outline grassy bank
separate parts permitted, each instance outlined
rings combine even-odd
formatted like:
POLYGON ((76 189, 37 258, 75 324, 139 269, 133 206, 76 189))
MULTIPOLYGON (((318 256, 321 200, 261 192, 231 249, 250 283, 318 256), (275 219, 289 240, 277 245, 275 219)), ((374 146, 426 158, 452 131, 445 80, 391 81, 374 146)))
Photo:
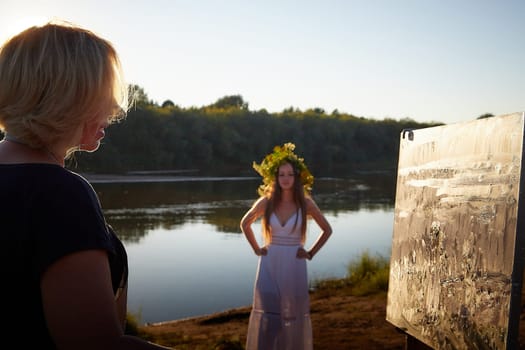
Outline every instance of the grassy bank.
POLYGON ((389 260, 381 255, 372 256, 369 252, 364 252, 358 257, 350 262, 347 267, 347 274, 345 278, 339 279, 326 279, 313 282, 313 290, 317 290, 322 292, 329 293, 335 289, 348 287, 350 295, 359 296, 364 296, 388 291, 389 271, 389 260))

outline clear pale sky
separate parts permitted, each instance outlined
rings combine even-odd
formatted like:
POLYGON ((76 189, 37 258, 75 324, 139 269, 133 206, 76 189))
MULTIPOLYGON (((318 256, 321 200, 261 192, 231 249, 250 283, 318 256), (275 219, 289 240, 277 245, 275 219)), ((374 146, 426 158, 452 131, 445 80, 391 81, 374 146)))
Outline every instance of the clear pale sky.
POLYGON ((251 0, 104 0, 54 0, 50 1, 0 0, 0 41, 31 25, 55 18, 64 19, 92 30, 111 41, 119 51, 128 82, 142 86, 150 98, 159 103, 169 99, 181 107, 206 106, 227 95, 242 95, 251 110, 265 109, 270 112, 278 112, 289 107, 304 109, 319 107, 330 113, 335 110, 367 118, 410 118, 420 122, 434 121, 452 123, 472 120, 485 113, 498 115, 525 111, 525 0, 251 0))

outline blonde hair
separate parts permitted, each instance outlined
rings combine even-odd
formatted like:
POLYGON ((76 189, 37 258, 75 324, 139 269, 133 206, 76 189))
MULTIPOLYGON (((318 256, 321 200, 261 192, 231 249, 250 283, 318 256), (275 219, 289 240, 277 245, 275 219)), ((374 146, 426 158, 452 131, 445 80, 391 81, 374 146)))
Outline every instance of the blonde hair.
POLYGON ((92 32, 66 22, 50 22, 43 26, 29 28, 8 40, 0 49, 0 130, 35 148, 46 147, 60 141, 69 140, 85 122, 106 114, 110 123, 124 117, 128 107, 128 87, 124 82, 119 58, 112 44, 96 35, 92 32))

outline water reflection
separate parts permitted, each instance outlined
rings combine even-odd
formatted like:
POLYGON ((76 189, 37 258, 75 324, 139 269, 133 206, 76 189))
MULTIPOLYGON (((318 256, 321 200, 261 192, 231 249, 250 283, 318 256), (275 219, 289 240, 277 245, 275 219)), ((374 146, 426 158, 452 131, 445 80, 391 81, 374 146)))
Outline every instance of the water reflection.
MULTIPOLYGON (((240 234, 239 223, 242 216, 258 196, 256 190, 260 183, 260 178, 244 178, 208 181, 182 181, 126 183, 92 183, 98 194, 107 220, 119 234, 124 241, 137 242, 145 236, 148 231, 160 228, 167 230, 171 230, 191 222, 205 223, 213 226, 217 232, 240 234)), ((395 192, 395 177, 389 173, 379 173, 358 176, 348 179, 316 179, 313 196, 325 214, 337 216, 341 212, 368 210, 388 210, 393 207, 395 192)))

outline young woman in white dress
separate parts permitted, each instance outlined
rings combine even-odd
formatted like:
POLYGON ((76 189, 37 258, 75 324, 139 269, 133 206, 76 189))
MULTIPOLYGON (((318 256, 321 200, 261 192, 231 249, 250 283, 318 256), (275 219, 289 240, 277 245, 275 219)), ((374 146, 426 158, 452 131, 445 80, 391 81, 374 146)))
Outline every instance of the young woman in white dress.
POLYGON ((313 178, 301 157, 297 157, 293 151, 295 147, 291 142, 280 146, 276 146, 273 153, 267 155, 259 165, 254 163, 254 168, 263 178, 263 184, 259 189, 260 196, 242 218, 240 226, 253 250, 259 259, 254 288, 253 304, 249 322, 246 346, 246 350, 283 350, 288 349, 292 350, 313 349, 313 340, 310 313, 306 259, 311 260, 326 242, 332 232, 332 228, 310 195, 313 178), (313 218, 321 230, 317 239, 309 249, 305 249, 307 217, 313 218), (260 246, 251 225, 261 217, 264 245, 260 246))

